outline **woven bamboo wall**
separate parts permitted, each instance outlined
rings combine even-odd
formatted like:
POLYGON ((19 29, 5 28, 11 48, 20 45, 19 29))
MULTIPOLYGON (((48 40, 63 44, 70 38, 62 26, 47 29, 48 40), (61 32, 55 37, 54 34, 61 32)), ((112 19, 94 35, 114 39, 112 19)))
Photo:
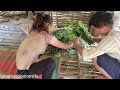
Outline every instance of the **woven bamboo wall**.
POLYGON ((79 20, 83 21, 83 23, 87 25, 89 20, 90 12, 91 11, 52 11, 51 14, 53 18, 54 22, 57 27, 63 27, 67 22, 68 21, 75 20, 79 20))

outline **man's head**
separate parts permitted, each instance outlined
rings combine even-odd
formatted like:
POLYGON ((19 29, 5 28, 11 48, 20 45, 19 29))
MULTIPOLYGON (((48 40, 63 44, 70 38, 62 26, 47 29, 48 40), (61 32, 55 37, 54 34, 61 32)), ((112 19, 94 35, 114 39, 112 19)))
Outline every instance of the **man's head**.
POLYGON ((89 25, 91 30, 96 31, 94 32, 98 35, 107 35, 109 33, 113 26, 113 15, 110 13, 103 11, 99 11, 101 12, 97 12, 90 18, 89 25))

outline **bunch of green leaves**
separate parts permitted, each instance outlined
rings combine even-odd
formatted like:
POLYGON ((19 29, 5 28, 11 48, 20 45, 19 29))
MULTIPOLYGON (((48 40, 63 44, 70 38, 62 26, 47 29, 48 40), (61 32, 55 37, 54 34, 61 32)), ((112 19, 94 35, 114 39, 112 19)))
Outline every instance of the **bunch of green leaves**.
POLYGON ((69 26, 66 26, 68 30, 69 31, 73 33, 74 33, 75 36, 79 37, 79 36, 83 38, 85 42, 87 42, 89 44, 93 44, 94 43, 88 31, 88 28, 84 25, 82 21, 72 21, 70 24, 70 21, 67 25, 69 26))
MULTIPOLYGON (((72 42, 74 38, 79 37, 79 36, 83 38, 84 41, 88 44, 92 44, 93 42, 89 34, 88 30, 82 22, 83 21, 70 21, 72 22, 68 22, 65 26, 64 28, 60 28, 55 30, 53 33, 53 36, 54 34, 56 38, 62 42, 66 43, 71 42, 72 42)), ((59 48, 49 45, 47 48, 46 53, 45 51, 45 55, 49 55, 62 54, 62 55, 66 52, 68 52, 71 56, 71 54, 75 54, 75 46, 72 47, 72 48, 65 50, 59 48)), ((83 47, 86 45, 81 42, 83 41, 79 41, 79 44, 83 47)))

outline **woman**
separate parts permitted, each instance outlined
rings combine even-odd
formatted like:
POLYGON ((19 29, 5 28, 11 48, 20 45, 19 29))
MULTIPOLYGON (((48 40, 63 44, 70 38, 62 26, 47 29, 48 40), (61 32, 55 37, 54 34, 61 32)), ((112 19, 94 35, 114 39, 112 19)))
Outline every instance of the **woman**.
POLYGON ((40 56, 38 60, 38 56, 44 54, 48 45, 52 45, 59 48, 66 49, 70 48, 74 45, 71 43, 63 43, 60 41, 54 36, 50 33, 54 30, 53 20, 49 15, 41 14, 37 14, 36 18, 31 29, 28 35, 21 44, 18 49, 16 57, 16 61, 17 71, 18 75, 23 75, 21 76, 30 75, 42 75, 42 78, 45 79, 51 79, 53 72, 55 68, 55 63, 54 58, 50 57, 48 57, 40 56))

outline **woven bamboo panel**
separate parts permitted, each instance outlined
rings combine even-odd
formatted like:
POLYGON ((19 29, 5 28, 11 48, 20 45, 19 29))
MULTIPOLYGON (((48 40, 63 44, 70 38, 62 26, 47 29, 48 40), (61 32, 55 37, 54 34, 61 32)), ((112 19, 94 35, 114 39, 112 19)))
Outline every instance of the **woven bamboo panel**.
POLYGON ((90 11, 52 11, 52 14, 51 14, 53 18, 54 22, 57 27, 63 27, 68 21, 75 20, 79 20, 83 21, 83 23, 87 25, 89 20, 90 11))
POLYGON ((94 73, 98 73, 94 66, 92 62, 84 62, 78 61, 80 60, 76 57, 72 58, 74 57, 64 56, 62 56, 61 65, 60 78, 67 79, 94 79, 94 73))

